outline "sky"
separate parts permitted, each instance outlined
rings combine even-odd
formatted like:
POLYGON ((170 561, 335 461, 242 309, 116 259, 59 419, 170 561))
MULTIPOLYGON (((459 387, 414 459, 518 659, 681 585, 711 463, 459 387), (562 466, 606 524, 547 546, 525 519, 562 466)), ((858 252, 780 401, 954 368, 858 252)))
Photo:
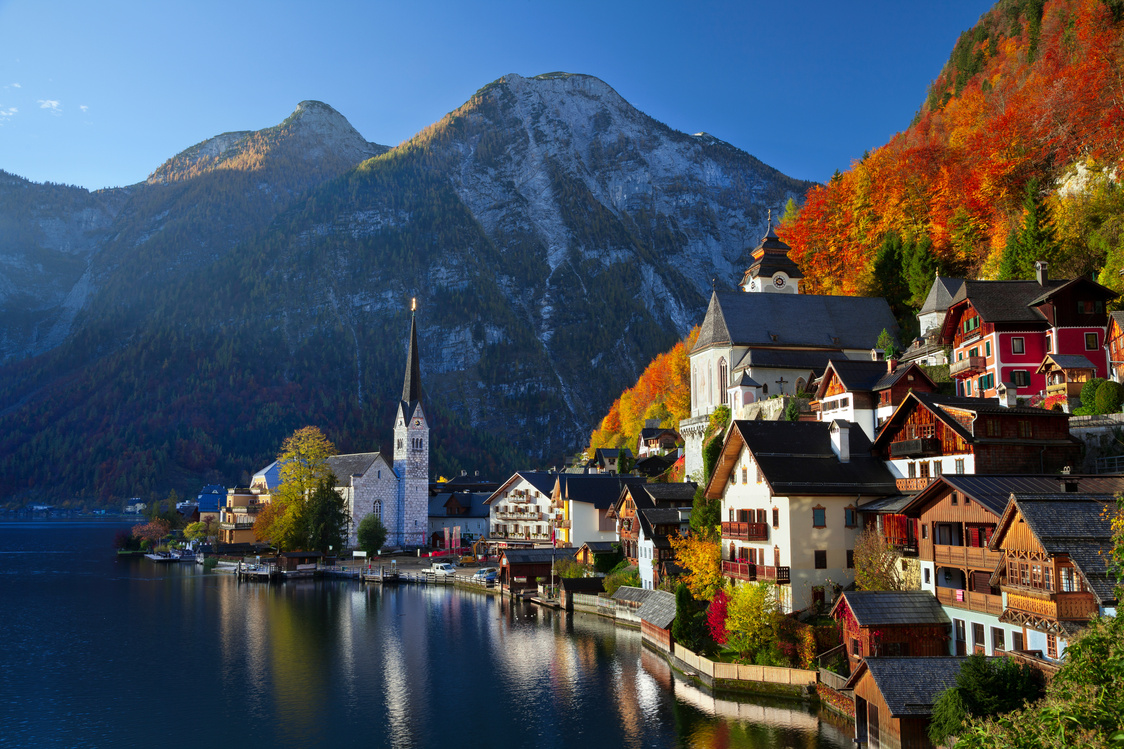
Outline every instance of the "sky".
POLYGON ((600 77, 638 109, 678 130, 711 133, 793 177, 823 181, 907 127, 958 39, 992 4, 992 0, 865 0, 851 3, 838 0, 710 2, 618 1, 428 2, 240 0, 173 2, 142 0, 0 0, 0 169, 34 181, 71 184, 93 189, 138 183, 174 154, 221 132, 261 129, 280 123, 305 99, 323 100, 344 115, 367 140, 393 147, 466 102, 477 89, 509 72, 529 76, 556 70, 600 77))

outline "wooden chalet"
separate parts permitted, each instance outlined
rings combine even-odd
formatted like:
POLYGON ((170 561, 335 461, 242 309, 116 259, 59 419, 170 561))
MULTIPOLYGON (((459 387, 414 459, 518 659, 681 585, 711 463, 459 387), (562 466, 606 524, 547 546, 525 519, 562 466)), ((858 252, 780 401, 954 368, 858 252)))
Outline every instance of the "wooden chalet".
POLYGON ((869 591, 847 591, 842 593, 831 610, 831 616, 841 625, 843 642, 853 668, 865 657, 931 657, 948 655, 951 622, 932 593, 920 591, 875 592, 869 591))
POLYGON ((823 376, 819 378, 811 408, 821 422, 842 419, 857 423, 872 441, 876 436, 878 427, 906 397, 910 391, 937 392, 937 386, 919 365, 912 363, 900 365, 893 359, 873 359, 869 360, 832 359, 828 364, 823 376))
POLYGON ((1108 569, 1112 553, 1111 511, 1115 506, 1112 494, 1073 493, 1048 495, 1016 494, 1012 494, 989 545, 989 551, 1001 553, 1001 561, 990 581, 1005 593, 1005 608, 1000 620, 1021 625, 1026 633, 1026 649, 1042 651, 1048 659, 1056 660, 1062 656, 1066 643, 1089 619, 1117 606, 1115 586, 1108 569))
POLYGON ((994 396, 1000 383, 1011 382, 1020 396, 1027 396, 1042 392, 1046 385, 1044 377, 1035 371, 1047 354, 1084 355, 1097 367, 1097 376, 1102 377, 1108 372, 1103 340, 1108 321, 1105 305, 1120 294, 1087 278, 1060 280, 1049 278, 1046 262, 1035 262, 1037 277, 1034 281, 965 281, 949 308, 941 329, 941 341, 953 348, 949 374, 957 383, 957 394, 969 396, 994 396))
POLYGON ((1085 355, 1069 355, 1051 354, 1046 356, 1035 372, 1044 376, 1046 385, 1045 392, 1047 397, 1062 396, 1079 399, 1082 388, 1086 382, 1096 376, 1097 368, 1085 355))
POLYGON ((622 554, 634 565, 638 563, 638 546, 640 534, 640 522, 637 516, 638 509, 655 508, 691 508, 697 487, 694 482, 666 483, 631 483, 624 484, 619 496, 607 512, 607 518, 615 521, 622 554))
POLYGON ((1003 405, 995 399, 963 397, 911 392, 884 425, 873 445, 873 453, 885 461, 895 475, 899 491, 918 492, 941 474, 988 473, 1044 473, 1057 472, 1078 464, 1082 456, 1082 444, 1069 434, 1069 414, 1035 408, 1003 405))
POLYGON ((853 690, 855 705, 855 744, 873 749, 933 749, 928 736, 933 707, 942 692, 956 685, 957 676, 967 658, 945 656, 925 658, 904 657, 900 658, 870 657, 856 667, 844 688, 853 690))
POLYGON ((559 599, 562 610, 573 611, 574 605, 574 594, 580 594, 596 596, 604 592, 604 577, 581 577, 577 578, 560 578, 559 583, 559 599))
POLYGON ((953 621, 956 653, 962 655, 972 652, 996 655, 1024 649, 1024 629, 1001 619, 1004 609, 1001 591, 992 581, 993 572, 1003 562, 1003 555, 989 546, 1012 493, 1043 495, 1083 492, 1112 493, 1124 490, 1124 476, 1096 475, 943 475, 913 497, 901 511, 920 527, 919 553, 921 566, 921 589, 934 593, 953 621))
POLYGON ((576 548, 543 549, 505 549, 500 552, 500 565, 498 579, 502 589, 512 592, 536 588, 539 578, 554 580, 555 573, 554 562, 564 559, 573 559, 576 553, 576 548))
POLYGON ((1106 338, 1106 347, 1108 355, 1108 364, 1111 378, 1118 382, 1124 382, 1124 311, 1110 312, 1106 338))
POLYGON ((577 550, 575 558, 579 563, 592 567, 596 564, 599 557, 608 556, 616 557, 620 552, 620 543, 612 541, 590 541, 583 544, 577 550))

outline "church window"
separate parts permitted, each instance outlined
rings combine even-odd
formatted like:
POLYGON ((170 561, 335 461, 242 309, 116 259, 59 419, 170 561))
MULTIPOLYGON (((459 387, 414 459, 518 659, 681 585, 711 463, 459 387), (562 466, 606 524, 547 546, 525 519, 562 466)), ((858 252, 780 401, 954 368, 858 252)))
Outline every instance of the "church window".
POLYGON ((725 358, 720 358, 718 364, 718 377, 721 403, 726 406, 729 402, 728 383, 728 366, 725 358))

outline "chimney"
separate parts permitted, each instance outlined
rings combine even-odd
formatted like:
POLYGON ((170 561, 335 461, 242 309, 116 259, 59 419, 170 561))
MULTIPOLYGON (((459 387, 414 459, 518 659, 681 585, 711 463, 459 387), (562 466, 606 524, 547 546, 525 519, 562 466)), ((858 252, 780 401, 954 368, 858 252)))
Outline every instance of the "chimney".
POLYGON ((872 348, 870 352, 872 362, 873 361, 881 361, 884 356, 884 351, 876 348, 872 348))
POLYGON ((831 424, 829 430, 831 438, 831 445, 833 451, 841 463, 849 463, 849 422, 839 419, 835 419, 831 424))
POLYGON ((1048 262, 1040 260, 1035 262, 1035 268, 1037 281, 1040 286, 1045 286, 1048 280, 1048 262))
POLYGON ((997 387, 997 396, 1000 405, 1007 408, 1014 407, 1017 403, 1016 397, 1017 387, 1012 383, 1007 383, 1001 382, 997 387))
POLYGON ((887 374, 891 374, 895 372, 898 363, 896 359, 892 358, 888 358, 886 361, 887 367, 887 374))

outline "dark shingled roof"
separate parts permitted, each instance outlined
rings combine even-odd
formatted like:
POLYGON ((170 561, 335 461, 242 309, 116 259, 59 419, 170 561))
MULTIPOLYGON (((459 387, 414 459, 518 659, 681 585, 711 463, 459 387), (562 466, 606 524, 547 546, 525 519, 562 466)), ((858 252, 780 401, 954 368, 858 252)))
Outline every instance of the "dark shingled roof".
POLYGON ((694 482, 676 482, 674 483, 650 483, 642 486, 641 491, 648 494, 656 504, 667 502, 692 501, 698 485, 694 482))
POLYGON ((666 547, 667 534, 655 532, 655 526, 662 525, 674 525, 677 529, 681 522, 681 511, 689 513, 689 508, 660 508, 651 507, 637 509, 637 516, 645 537, 659 547, 666 547))
POLYGON ((1050 554, 1066 554, 1077 566, 1090 587, 1102 603, 1115 601, 1115 584, 1106 566, 1112 554, 1112 530, 1109 516, 1105 514, 1105 509, 1113 506, 1113 494, 1073 494, 1029 495, 1016 493, 1011 497, 1033 534, 1050 554))
POLYGON ((604 577, 582 577, 580 578, 560 578, 560 584, 561 588, 566 591, 571 593, 578 592, 576 593, 596 594, 604 591, 604 577))
POLYGON ((956 278, 945 278, 937 276, 920 310, 920 314, 947 311, 953 300, 961 289, 964 283, 964 279, 956 278))
POLYGON ((936 701, 942 692, 955 685, 957 677, 967 657, 942 656, 917 658, 907 657, 867 657, 849 679, 845 687, 852 690, 865 670, 869 672, 893 716, 929 716, 936 701))
POLYGON ((750 253, 753 261, 747 270, 741 282, 742 286, 746 285, 754 278, 758 277, 771 278, 776 272, 781 271, 793 279, 802 279, 803 275, 797 265, 787 254, 792 248, 777 236, 770 221, 765 237, 750 253))
POLYGON ((755 459, 774 494, 787 495, 861 494, 869 496, 899 494, 894 477, 881 460, 871 457, 869 439, 857 424, 849 424, 850 461, 846 463, 840 462, 831 447, 830 424, 824 422, 751 421, 739 420, 733 424, 755 459))
POLYGON ((1086 357, 1082 355, 1061 355, 1049 354, 1043 362, 1044 365, 1047 360, 1051 361, 1059 367, 1063 369, 1096 369, 1096 366, 1086 357))
POLYGON ((643 604, 648 599, 649 595, 655 591, 628 586, 621 586, 612 596, 613 600, 626 601, 643 604))
POLYGON ((488 499, 488 503, 497 498, 499 494, 512 484, 521 479, 532 485, 534 489, 549 497, 552 493, 559 474, 546 471, 518 471, 498 488, 488 499))
POLYGON ((509 565, 516 564, 528 564, 549 563, 553 560, 566 559, 573 559, 577 552, 577 548, 544 548, 540 549, 508 549, 500 550, 501 555, 505 556, 509 565))
POLYGON ((1046 320, 1043 314, 1030 305, 1045 292, 1054 291, 1069 282, 1065 280, 1047 280, 1045 287, 1040 285, 1036 281, 966 281, 953 300, 953 304, 968 300, 984 322, 991 323, 1004 322, 1025 322, 1046 324, 1046 320))
POLYGON ((895 335, 898 327, 885 299, 872 297, 826 296, 798 294, 750 293, 739 292, 714 292, 693 351, 700 351, 714 345, 785 347, 798 346, 813 346, 824 349, 869 349, 874 347, 883 328, 895 335))
POLYGON ((771 367, 793 369, 802 369, 821 373, 826 369, 828 362, 834 359, 844 358, 840 351, 828 349, 814 350, 767 349, 749 349, 736 366, 734 370, 743 370, 749 367, 771 367))
POLYGON ((950 620, 934 595, 926 591, 875 592, 871 591, 848 591, 843 593, 833 609, 833 613, 845 600, 860 627, 880 626, 950 624, 950 620))
POLYGON ((429 517, 470 518, 484 518, 489 517, 490 507, 484 503, 492 494, 483 492, 475 492, 460 491, 456 492, 443 492, 432 497, 429 501, 428 513, 429 517), (446 506, 454 496, 458 504, 468 507, 468 513, 455 515, 449 515, 446 506))
POLYGON ((352 475, 364 475, 380 454, 376 452, 364 453, 339 455, 332 456, 327 459, 328 466, 336 477, 337 486, 350 485, 352 475))
MULTIPOLYGON (((905 509, 907 514, 920 511, 922 505, 947 491, 941 487, 948 487, 961 492, 973 501, 977 502, 997 516, 1002 516, 1012 493, 1023 495, 1044 495, 1065 493, 1067 485, 1075 484, 1078 493, 1112 494, 1124 491, 1124 476, 1108 475, 1062 475, 1056 474, 1038 475, 1016 474, 944 474, 913 498, 905 509)), ((868 509, 864 504, 861 509, 868 509)))
POLYGON ((411 315, 411 323, 407 356, 407 361, 402 398, 402 403, 409 406, 407 414, 412 416, 416 404, 421 400, 421 381, 415 316, 411 315))
POLYGON ((666 591, 652 590, 646 592, 650 594, 638 609, 637 614, 640 619, 661 629, 668 629, 676 616, 676 599, 674 595, 666 591))
POLYGON ((561 498, 593 504, 598 509, 609 509, 620 496, 625 485, 642 485, 646 483, 646 477, 609 474, 559 474, 561 498))
POLYGON ((831 363, 830 367, 835 373, 847 391, 856 392, 872 391, 877 384, 887 375, 887 363, 883 361, 835 359, 831 363))
POLYGON ((609 541, 588 541, 578 548, 588 548, 593 554, 608 553, 614 552, 619 545, 619 542, 609 541))

